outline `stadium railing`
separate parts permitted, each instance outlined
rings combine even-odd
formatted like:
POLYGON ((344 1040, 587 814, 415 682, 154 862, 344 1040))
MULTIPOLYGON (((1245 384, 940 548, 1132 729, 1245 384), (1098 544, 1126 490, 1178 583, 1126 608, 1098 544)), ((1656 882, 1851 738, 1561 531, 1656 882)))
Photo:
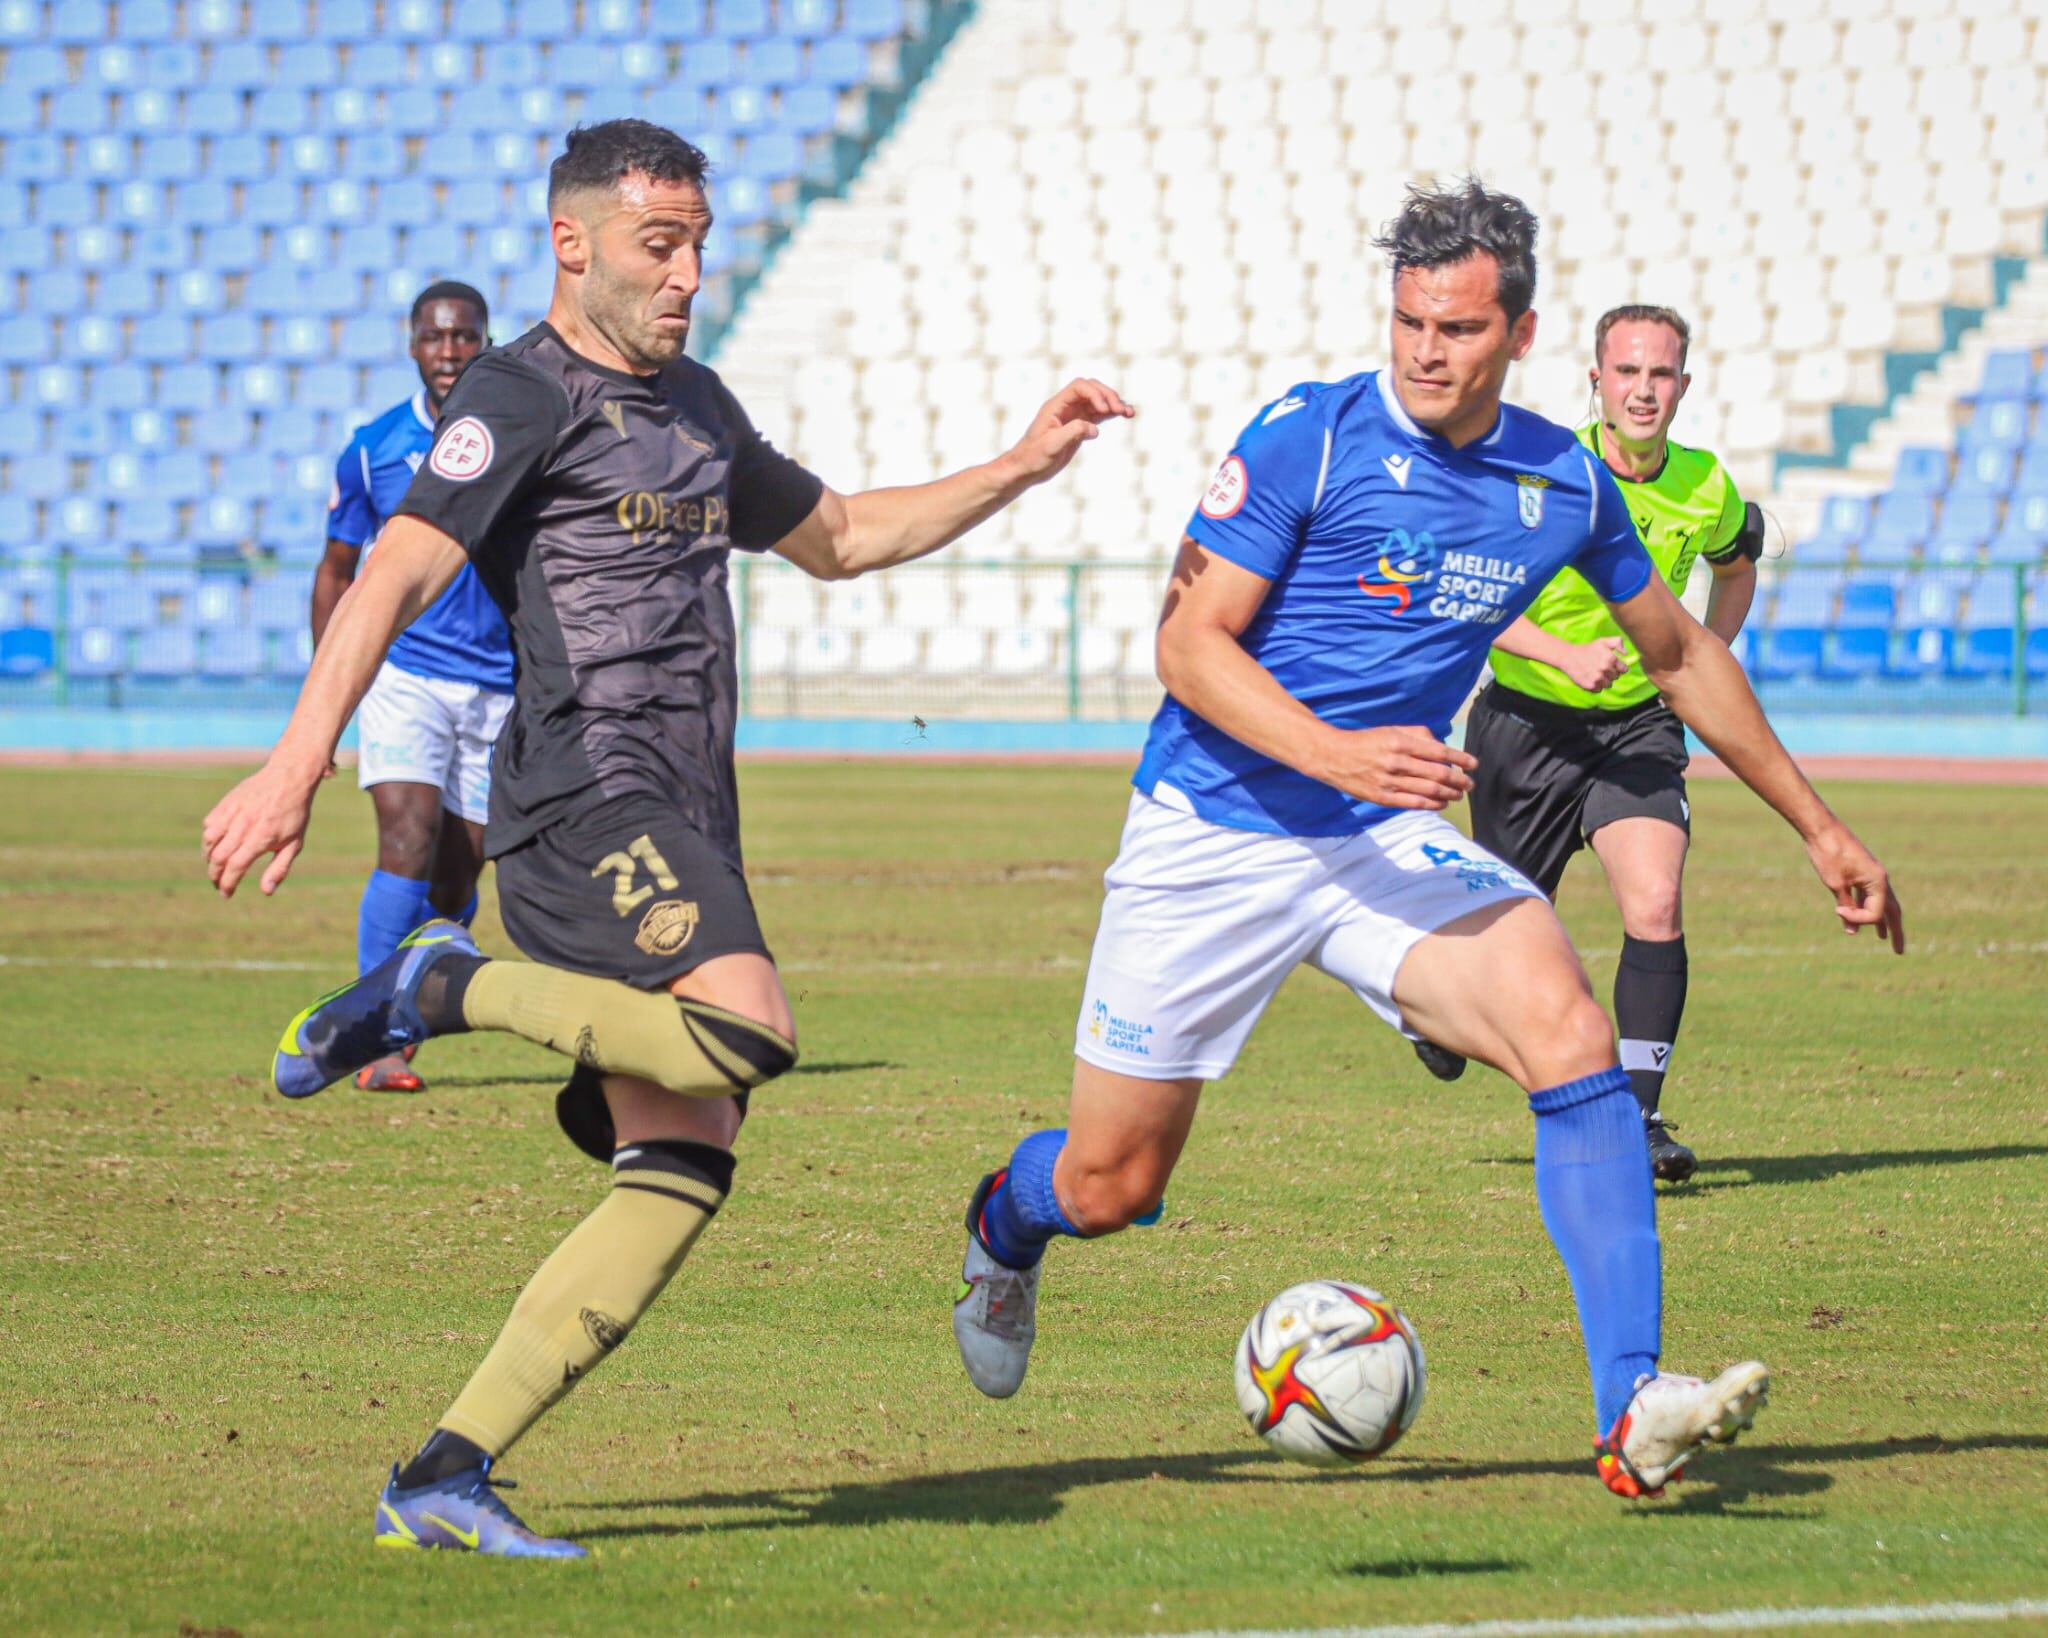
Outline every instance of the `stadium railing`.
MULTIPOLYGON (((778 560, 734 554, 730 569, 744 712, 755 717, 832 719, 929 716, 1089 721, 1146 717, 1159 700, 1151 640, 1169 566, 1147 559, 930 561, 850 582, 820 583, 778 560)), ((134 558, 73 552, 28 556, 0 552, 0 704, 115 710, 131 706, 271 708, 288 704, 310 658, 310 568, 296 561, 134 558)), ((1901 562, 1768 563, 1750 618, 1735 646, 1767 708, 1837 714, 2022 715, 2048 713, 2048 565, 1901 562)))

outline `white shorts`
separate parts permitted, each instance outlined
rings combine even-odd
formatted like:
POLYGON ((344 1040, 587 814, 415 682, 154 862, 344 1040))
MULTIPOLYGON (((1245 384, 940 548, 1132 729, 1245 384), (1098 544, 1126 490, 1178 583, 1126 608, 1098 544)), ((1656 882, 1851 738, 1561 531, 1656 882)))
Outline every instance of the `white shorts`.
POLYGON ((399 782, 426 784, 442 790, 444 807, 478 824, 487 820, 492 747, 512 705, 512 695, 473 685, 416 675, 386 661, 357 711, 359 786, 399 782))
POLYGON ((1533 883, 1461 834, 1439 812, 1404 813, 1360 834, 1333 838, 1291 837, 1222 827, 1138 793, 1133 796, 1118 855, 1105 877, 1107 889, 1075 1037, 1078 1057, 1113 1072, 1153 1079, 1217 1079, 1228 1072, 1265 1008, 1287 975, 1304 961, 1346 984, 1381 1017, 1411 1038, 1392 996, 1396 975, 1411 948, 1435 929, 1476 909, 1540 893, 1533 883))

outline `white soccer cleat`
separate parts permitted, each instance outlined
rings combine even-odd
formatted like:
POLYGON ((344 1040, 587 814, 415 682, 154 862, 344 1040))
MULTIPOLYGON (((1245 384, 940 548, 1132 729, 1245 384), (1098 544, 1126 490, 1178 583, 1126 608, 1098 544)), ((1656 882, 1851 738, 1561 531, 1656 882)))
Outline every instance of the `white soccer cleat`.
POLYGON ((1641 1379, 1629 1406, 1605 1439, 1596 1441, 1596 1468, 1604 1484, 1617 1494, 1632 1498, 1658 1495, 1665 1484, 1678 1477, 1703 1443, 1729 1443, 1750 1427, 1757 1412, 1767 1403, 1770 1374, 1765 1365, 1751 1360, 1728 1368, 1710 1382, 1666 1371, 1641 1379))
POLYGON ((960 1288, 953 1310, 953 1327, 962 1360, 972 1383, 989 1398, 1005 1398, 1015 1394, 1024 1379, 1035 1334, 1035 1312, 1042 1264, 1020 1271, 996 1260, 983 1244, 977 1228, 980 1209, 994 1179, 984 1179, 968 1208, 969 1235, 960 1288))

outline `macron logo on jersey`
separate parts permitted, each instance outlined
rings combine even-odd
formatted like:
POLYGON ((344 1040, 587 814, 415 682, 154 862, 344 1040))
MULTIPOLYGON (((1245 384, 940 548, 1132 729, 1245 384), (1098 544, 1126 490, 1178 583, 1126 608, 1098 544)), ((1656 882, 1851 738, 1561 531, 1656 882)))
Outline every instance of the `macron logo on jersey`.
POLYGON ((1412 457, 1404 455, 1386 455, 1381 458, 1382 464, 1400 488, 1405 489, 1412 463, 1412 457))
POLYGON ((1285 416, 1305 407, 1305 399, 1299 396, 1290 395, 1275 403, 1262 419, 1261 425, 1268 425, 1285 416))

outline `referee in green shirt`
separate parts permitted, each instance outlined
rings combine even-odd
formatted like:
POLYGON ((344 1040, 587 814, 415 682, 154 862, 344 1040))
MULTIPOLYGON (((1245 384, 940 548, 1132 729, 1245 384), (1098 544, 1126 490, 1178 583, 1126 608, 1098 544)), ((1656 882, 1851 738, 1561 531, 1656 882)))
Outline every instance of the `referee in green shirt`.
MULTIPOLYGON (((1680 1182, 1696 1170, 1693 1151, 1673 1139, 1658 1109, 1686 995, 1687 961, 1682 929, 1681 883, 1689 836, 1684 729, 1636 664, 1636 656, 1608 610, 1580 575, 1567 568, 1495 642, 1490 660, 1494 679, 1471 708, 1464 744, 1479 761, 1470 795, 1475 839, 1554 895, 1570 857, 1586 844, 1599 856, 1621 914, 1625 938, 1613 995, 1621 1058, 1643 1109, 1655 1175, 1680 1182)), ((1669 308, 1628 304, 1599 319, 1591 377, 1600 412, 1578 435, 1618 479, 1640 538, 1674 593, 1682 596, 1698 558, 1705 558, 1714 575, 1705 626, 1732 643, 1751 605, 1762 538, 1761 512, 1744 502, 1716 456, 1672 441, 1667 433, 1687 389, 1688 324, 1669 308)), ((1459 1072, 1463 1062, 1426 1043, 1421 1054, 1438 1074, 1459 1072)))

